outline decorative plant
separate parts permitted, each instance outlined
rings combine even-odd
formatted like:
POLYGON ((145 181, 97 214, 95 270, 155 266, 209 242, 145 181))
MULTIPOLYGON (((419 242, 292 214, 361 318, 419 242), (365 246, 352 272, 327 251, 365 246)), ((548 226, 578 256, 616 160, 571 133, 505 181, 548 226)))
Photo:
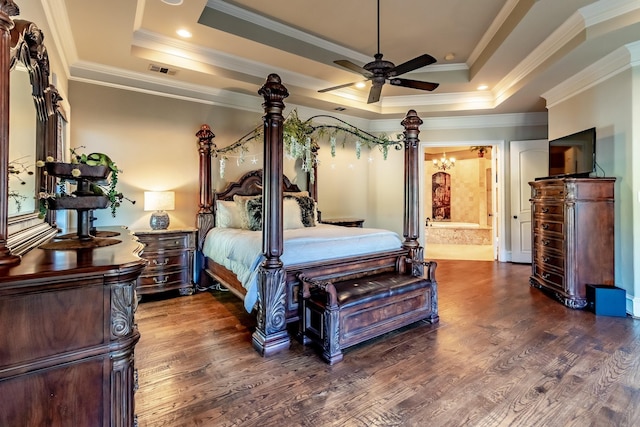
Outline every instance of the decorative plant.
POLYGON ((479 154, 479 156, 483 156, 491 147, 492 146, 472 146, 471 148, 470 146, 470 151, 473 152, 477 151, 479 154))
MULTIPOLYGON (((9 169, 9 177, 17 179, 20 183, 20 185, 26 185, 26 182, 22 179, 21 174, 34 175, 33 171, 29 170, 29 166, 25 164, 24 158, 20 158, 15 160, 10 161, 8 165, 9 169)), ((27 200, 27 196, 24 195, 15 190, 11 189, 8 193, 8 198, 13 199, 16 206, 18 213, 22 207, 22 203, 27 200)))
MULTIPOLYGON (((118 179, 118 175, 121 171, 110 157, 103 153, 94 153, 86 154, 76 151, 80 148, 86 147, 70 148, 71 156, 70 164, 84 164, 90 166, 105 166, 109 168, 110 172, 107 184, 105 185, 94 182, 90 182, 90 190, 96 196, 105 196, 108 198, 112 216, 115 217, 117 209, 121 204, 122 200, 126 200, 135 205, 135 200, 131 200, 117 190, 118 179)), ((55 194, 39 193, 40 207, 40 216, 44 217, 48 208, 47 200, 51 198, 62 197, 73 197, 73 194, 68 194, 66 188, 66 179, 61 179, 57 186, 58 190, 55 194)), ((54 157, 47 157, 46 161, 39 161, 35 164, 39 167, 44 167, 46 163, 55 161, 54 157)), ((71 175, 76 178, 81 177, 82 173, 79 167, 71 169, 71 175)))
MULTIPOLYGON (((360 158, 361 150, 363 145, 369 148, 376 146, 383 152, 384 159, 387 159, 389 147, 393 147, 398 150, 402 149, 403 134, 399 134, 396 140, 392 140, 385 134, 376 136, 365 131, 338 118, 328 115, 317 115, 305 120, 300 119, 295 108, 285 119, 283 126, 283 138, 285 153, 291 159, 301 159, 303 170, 309 173, 317 162, 318 138, 329 137, 331 146, 331 155, 335 158, 335 149, 338 141, 338 137, 342 137, 342 145, 345 146, 349 139, 354 140, 357 158, 360 158)), ((224 177, 224 166, 230 152, 240 153, 239 162, 244 162, 244 155, 248 150, 247 143, 259 141, 263 135, 263 127, 259 125, 251 131, 232 144, 224 148, 212 150, 212 155, 220 158, 220 174, 224 177)), ((309 178, 314 179, 313 173, 309 178)))

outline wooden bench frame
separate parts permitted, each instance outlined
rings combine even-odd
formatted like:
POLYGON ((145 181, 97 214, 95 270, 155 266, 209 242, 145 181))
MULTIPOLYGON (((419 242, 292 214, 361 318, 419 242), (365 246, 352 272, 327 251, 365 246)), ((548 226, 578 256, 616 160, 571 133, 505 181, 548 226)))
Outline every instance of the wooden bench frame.
POLYGON ((322 349, 322 357, 328 364, 335 364, 343 359, 343 349, 422 320, 426 320, 433 324, 439 322, 437 294, 437 284, 435 277, 436 261, 424 262, 426 278, 398 272, 389 272, 356 278, 323 280, 313 279, 301 274, 299 278, 302 284, 299 305, 300 314, 298 339, 305 344, 310 343, 322 349))

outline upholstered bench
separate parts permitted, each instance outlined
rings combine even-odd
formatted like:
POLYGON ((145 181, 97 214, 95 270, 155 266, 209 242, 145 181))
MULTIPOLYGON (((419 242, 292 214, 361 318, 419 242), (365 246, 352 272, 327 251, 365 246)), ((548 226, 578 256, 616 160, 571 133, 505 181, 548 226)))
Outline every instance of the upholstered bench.
POLYGON ((342 350, 346 348, 410 324, 420 320, 426 320, 432 323, 438 322, 437 299, 437 284, 435 280, 436 262, 425 263, 425 278, 395 272, 376 274, 348 280, 333 279, 332 281, 314 280, 300 274, 299 278, 302 284, 300 304, 299 338, 305 343, 311 342, 322 349, 322 358, 331 365, 342 360, 343 356, 342 350))

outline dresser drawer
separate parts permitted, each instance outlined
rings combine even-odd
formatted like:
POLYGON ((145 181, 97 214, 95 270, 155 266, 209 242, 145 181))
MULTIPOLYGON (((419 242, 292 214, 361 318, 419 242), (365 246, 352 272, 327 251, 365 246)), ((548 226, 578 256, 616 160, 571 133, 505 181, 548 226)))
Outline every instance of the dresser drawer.
POLYGON ((539 247, 541 252, 547 249, 551 249, 555 250, 559 252, 564 252, 564 239, 552 237, 547 234, 540 233, 536 231, 534 234, 534 244, 538 249, 539 247))
POLYGON ((554 219, 558 221, 563 221, 564 217, 564 205, 560 204, 544 203, 534 203, 533 208, 533 212, 535 216, 545 219, 554 219))
POLYGON ((535 251, 534 255, 538 264, 544 265, 546 269, 548 267, 556 270, 559 272, 564 273, 565 269, 565 258, 563 253, 551 250, 543 246, 535 247, 535 251))
POLYGON ((559 183, 558 185, 548 185, 541 187, 535 188, 535 191, 533 195, 534 198, 550 198, 555 200, 559 199, 563 199, 566 195, 566 190, 563 184, 559 183))
POLYGON ((145 246, 144 252, 155 251, 168 250, 185 249, 190 248, 191 244, 189 235, 181 234, 168 234, 164 235, 158 235, 151 238, 140 238, 140 240, 145 246))
POLYGON ((146 274, 140 276, 138 283, 138 288, 143 294, 146 288, 153 288, 156 292, 172 286, 178 286, 190 281, 188 269, 185 268, 180 270, 169 272, 150 275, 146 274))
POLYGON ((536 231, 540 231, 541 234, 552 233, 558 234, 564 236, 564 223, 562 222, 551 221, 545 218, 541 219, 536 217, 534 226, 536 231))
POLYGON ((565 277, 563 273, 558 273, 545 268, 546 267, 535 264, 534 269, 534 276, 543 281, 547 287, 554 289, 558 291, 565 291, 565 277))

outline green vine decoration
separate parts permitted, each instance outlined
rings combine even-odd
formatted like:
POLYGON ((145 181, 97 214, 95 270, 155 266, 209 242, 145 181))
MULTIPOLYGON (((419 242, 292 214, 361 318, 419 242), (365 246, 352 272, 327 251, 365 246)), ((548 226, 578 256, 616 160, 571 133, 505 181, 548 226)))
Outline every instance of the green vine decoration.
MULTIPOLYGON (((85 164, 91 166, 107 166, 111 172, 108 181, 106 185, 94 182, 90 183, 90 189, 93 194, 97 196, 105 196, 108 198, 112 216, 116 217, 117 208, 121 207, 121 203, 124 199, 135 205, 135 200, 125 197, 123 193, 117 190, 118 179, 118 175, 121 171, 110 157, 103 153, 94 153, 86 154, 76 151, 85 147, 81 146, 76 148, 70 148, 71 158, 71 164, 85 164)), ((66 189, 66 179, 61 179, 57 185, 57 192, 53 194, 40 193, 39 197, 40 201, 39 215, 43 218, 48 209, 47 200, 51 198, 68 196, 66 189)), ((46 163, 40 160, 35 164, 39 167, 43 167, 46 163)), ((55 161, 52 157, 48 157, 45 162, 52 162, 55 161)), ((79 177, 79 170, 72 170, 72 174, 77 171, 79 177)))
MULTIPOLYGON (((380 149, 386 161, 390 147, 400 151, 403 147, 404 135, 399 133, 396 140, 392 140, 385 134, 376 136, 334 116, 321 114, 313 116, 306 120, 301 120, 295 108, 285 119, 283 126, 283 138, 285 153, 289 158, 302 160, 302 169, 309 174, 317 162, 317 154, 319 146, 317 142, 318 138, 329 137, 331 146, 331 156, 335 157, 335 150, 338 138, 342 137, 341 143, 344 148, 351 139, 355 140, 356 155, 359 160, 362 147, 372 148, 376 147, 380 149), (318 119, 322 119, 322 123, 317 123, 318 119)), ((244 154, 248 152, 248 143, 261 141, 263 136, 263 127, 261 124, 227 147, 212 149, 212 156, 221 158, 221 176, 224 172, 224 164, 231 153, 239 154, 240 162, 244 162, 244 154)), ((310 176, 313 181, 314 177, 312 173, 310 176)))

